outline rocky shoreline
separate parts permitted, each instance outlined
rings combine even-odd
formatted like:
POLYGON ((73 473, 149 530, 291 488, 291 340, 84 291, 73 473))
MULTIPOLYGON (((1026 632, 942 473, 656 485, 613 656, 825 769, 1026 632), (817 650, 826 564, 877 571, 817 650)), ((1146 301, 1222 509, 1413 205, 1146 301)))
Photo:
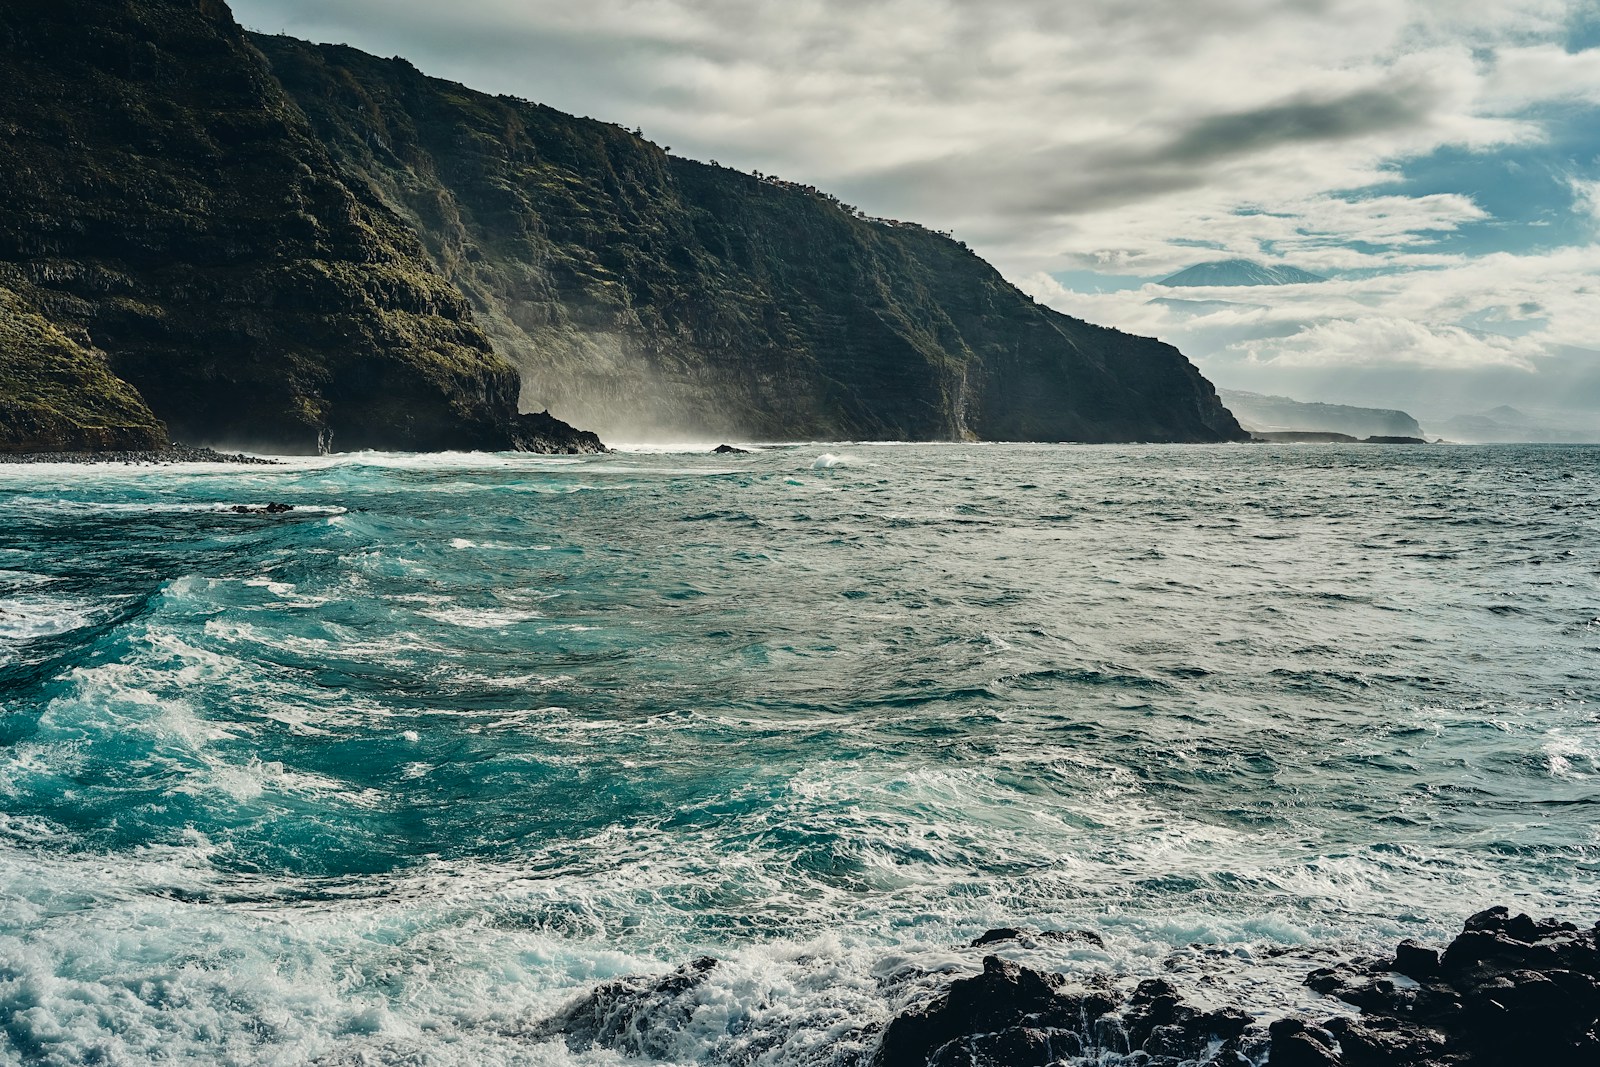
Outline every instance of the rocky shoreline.
MULTIPOLYGON (((1070 1064, 1117 1064, 1132 1067, 1569 1067, 1600 1063, 1600 924, 1586 929, 1553 919, 1537 920, 1496 907, 1468 918, 1463 932, 1441 951, 1403 940, 1392 955, 1354 958, 1310 972, 1304 985, 1330 999, 1327 1014, 1264 1019, 1238 1007, 1194 1006, 1165 978, 1144 979, 1130 992, 1112 975, 1073 979, 987 955, 978 975, 952 980, 933 998, 903 1011, 877 1032, 851 1035, 866 1055, 839 1060, 865 1067, 1046 1067, 1070 1064)), ((536 1037, 562 1037, 575 1052, 603 1046, 632 1055, 661 1054, 701 1007, 696 992, 720 964, 705 956, 661 978, 608 981, 533 1030, 536 1037)), ((1038 934, 1006 928, 985 933, 972 947, 1053 940, 1098 940, 1093 932, 1038 934)))
POLYGON ((35 464, 58 463, 93 464, 157 465, 181 463, 210 463, 256 465, 277 465, 277 461, 238 453, 221 453, 209 448, 175 445, 159 450, 77 451, 67 452, 0 453, 0 464, 35 464))

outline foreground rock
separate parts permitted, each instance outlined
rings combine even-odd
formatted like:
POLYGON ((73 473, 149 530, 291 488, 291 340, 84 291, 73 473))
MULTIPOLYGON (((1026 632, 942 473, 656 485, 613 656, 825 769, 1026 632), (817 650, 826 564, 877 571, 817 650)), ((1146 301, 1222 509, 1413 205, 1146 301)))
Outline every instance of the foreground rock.
MULTIPOLYGON (((901 1012, 877 1034, 867 1027, 849 1035, 853 1046, 873 1049, 864 1058, 845 1048, 831 1061, 873 1067, 1050 1067, 1061 1064, 1122 1064, 1155 1067, 1588 1067, 1600 1064, 1600 954, 1596 929, 1493 909, 1477 914, 1443 952, 1405 940, 1390 957, 1353 959, 1309 974, 1307 987, 1344 1003, 1317 1018, 1259 1018, 1236 1007, 1193 1006, 1165 979, 1146 979, 1133 988, 1109 975, 1073 979, 986 955, 979 975, 955 980, 931 1000, 901 1012)), ((562 1036, 575 1052, 603 1046, 635 1056, 672 1057, 678 1035, 699 1024, 700 989, 719 964, 703 957, 666 976, 609 981, 533 1031, 536 1037, 562 1036)), ((1008 944, 1034 948, 1052 941, 1098 942, 1092 933, 1039 934, 1008 928, 987 932, 972 947, 1008 944)))
POLYGON ((1497 907, 1473 916, 1443 954, 1410 941, 1402 942, 1392 959, 1353 962, 1313 973, 1306 981, 1310 987, 1362 1009, 1360 1020, 1333 1020, 1327 1027, 1337 1038, 1343 1058, 1332 1060, 1360 1067, 1423 1064, 1535 1064, 1550 1067, 1600 1064, 1600 954, 1595 927, 1583 931, 1571 923, 1532 919, 1497 907))
POLYGON ((662 978, 624 978, 606 982, 553 1018, 536 1028, 532 1037, 562 1036, 575 1052, 599 1046, 617 1050, 629 1055, 668 1058, 677 1035, 686 1027, 699 1005, 694 994, 719 962, 712 957, 701 957, 662 978))
POLYGON ((1009 1067, 1144 1053, 1146 1066, 1186 1063, 1245 1065, 1247 1053, 1259 1051, 1266 1044, 1260 1032, 1246 1038, 1252 1019, 1237 1010, 1204 1011, 1182 1003, 1176 990, 1162 979, 1144 980, 1126 1000, 1109 987, 1071 989, 1062 975, 1043 973, 988 955, 980 975, 952 983, 947 992, 929 1004, 898 1015, 885 1030, 872 1067, 1009 1067))

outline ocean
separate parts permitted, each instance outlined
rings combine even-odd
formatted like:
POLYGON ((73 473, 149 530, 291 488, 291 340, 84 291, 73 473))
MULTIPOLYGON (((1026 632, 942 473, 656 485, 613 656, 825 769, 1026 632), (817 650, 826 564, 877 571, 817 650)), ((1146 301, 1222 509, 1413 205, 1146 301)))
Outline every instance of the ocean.
POLYGON ((649 451, 590 457, 359 454, 248 466, 0 466, 0 1063, 622 1064, 855 1064, 871 1053, 877 1026, 992 950, 965 947, 989 926, 1095 931, 1101 939, 1037 940, 1002 954, 1064 973, 1167 978, 1188 995, 1285 1012, 1317 1000, 1300 982, 1320 954, 1383 950, 1402 937, 1441 941, 1490 904, 1591 923, 1600 916, 1600 449, 1574 446, 1038 446, 983 444, 843 444, 781 447, 744 455, 649 451), (668 972, 702 954, 723 961, 646 1046, 584 1047, 541 1024, 601 981, 668 972), (294 506, 280 515, 232 511, 271 501, 294 506))

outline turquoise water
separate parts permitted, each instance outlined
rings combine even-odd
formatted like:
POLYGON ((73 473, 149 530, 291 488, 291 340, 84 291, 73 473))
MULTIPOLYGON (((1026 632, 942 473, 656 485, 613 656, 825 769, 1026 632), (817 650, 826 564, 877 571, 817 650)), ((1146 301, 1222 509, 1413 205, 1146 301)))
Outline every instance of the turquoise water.
POLYGON ((1055 969, 1170 976, 1186 989, 1282 1008, 1304 1002, 1305 951, 1442 937, 1487 904, 1600 918, 1600 519, 1595 448, 1567 447, 830 445, 711 455, 342 457, 270 467, 0 467, 0 1061, 58 1063, 615 1063, 621 1056, 536 1037, 536 1023, 603 978, 669 970, 699 952, 724 958, 667 1058, 706 1063, 848 1063, 871 1044, 870 1028, 928 989, 914 975, 977 966, 963 942, 993 925, 1096 929, 1107 944, 1054 944, 1012 955, 1055 969), (293 503, 286 515, 234 515, 231 504, 293 503))

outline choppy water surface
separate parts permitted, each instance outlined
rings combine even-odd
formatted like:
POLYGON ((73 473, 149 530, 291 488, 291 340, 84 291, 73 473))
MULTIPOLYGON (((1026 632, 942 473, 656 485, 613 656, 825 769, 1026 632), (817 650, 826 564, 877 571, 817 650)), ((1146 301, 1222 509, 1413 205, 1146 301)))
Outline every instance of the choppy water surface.
POLYGON ((1268 955, 1285 946, 1375 947, 1403 936, 1439 937, 1491 902, 1592 920, 1599 915, 1600 450, 1575 448, 861 446, 772 450, 749 456, 353 457, 268 468, 0 467, 0 1055, 10 1062, 611 1063, 621 1057, 531 1036, 537 1022, 606 976, 666 971, 700 952, 724 958, 667 1059, 735 1063, 846 1062, 876 1024, 921 994, 912 968, 972 970, 981 953, 957 947, 990 925, 1098 929, 1108 944, 1067 943, 1012 955, 1051 968, 1171 975, 1186 989, 1280 1005, 1303 1001, 1304 954, 1268 955), (294 503, 283 516, 231 514, 229 504, 294 503))

